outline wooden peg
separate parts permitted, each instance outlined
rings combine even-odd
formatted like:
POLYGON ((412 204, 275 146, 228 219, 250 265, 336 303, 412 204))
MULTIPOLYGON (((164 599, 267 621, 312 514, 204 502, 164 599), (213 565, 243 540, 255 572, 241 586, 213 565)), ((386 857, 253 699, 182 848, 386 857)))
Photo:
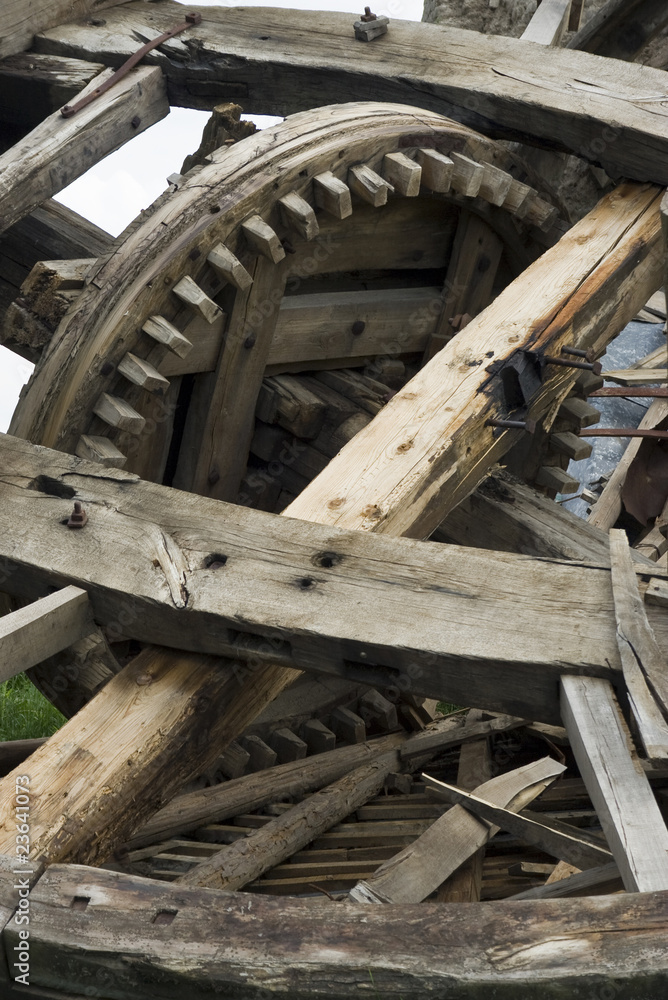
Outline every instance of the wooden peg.
POLYGON ((295 192, 290 192, 285 196, 280 198, 278 202, 282 220, 286 226, 296 231, 304 240, 309 241, 316 237, 319 232, 319 226, 313 209, 307 201, 295 192))
POLYGON ((109 425, 115 428, 137 434, 143 430, 145 423, 145 418, 135 411, 133 407, 123 399, 106 393, 102 393, 93 407, 93 412, 109 425))
POLYGON ((543 466, 538 471, 536 479, 537 484, 564 494, 576 493, 579 487, 579 482, 558 466, 543 466))
POLYGON ((479 191, 479 196, 494 205, 499 206, 503 205, 509 193, 513 180, 512 176, 508 173, 492 164, 482 163, 483 171, 483 176, 479 191))
POLYGON ((568 397, 562 403, 558 412, 558 416, 573 423, 577 428, 581 429, 598 423, 601 415, 599 411, 583 400, 576 397, 568 397))
POLYGON ((590 456, 592 452, 592 445, 571 432, 565 432, 555 433, 550 436, 550 444, 553 450, 575 461, 581 460, 590 456))
POLYGON ((285 252, 277 235, 271 227, 258 215, 253 215, 242 223, 241 228, 250 246, 259 253, 274 263, 278 263, 285 258, 285 252))
POLYGON ((419 194, 422 170, 421 166, 416 162, 410 159, 406 154, 399 152, 386 154, 383 159, 382 172, 385 179, 393 185, 397 194, 407 197, 413 197, 419 194))
POLYGON ((474 197, 478 195, 483 180, 484 170, 482 165, 460 153, 453 152, 450 154, 454 165, 451 181, 452 190, 466 197, 474 197))
POLYGON ((350 190, 346 184, 335 176, 331 171, 327 171, 314 177, 313 185, 315 202, 317 206, 336 218, 343 219, 352 214, 352 208, 350 190))
POLYGON ((178 298, 209 323, 213 323, 221 314, 221 309, 199 286, 190 276, 184 276, 172 289, 178 298))
POLYGON ((393 186, 373 170, 364 164, 360 164, 350 168, 348 174, 348 183, 351 190, 360 198, 374 207, 381 207, 387 203, 388 193, 394 191, 393 186))
POLYGON ((526 216, 528 222, 536 226, 543 231, 548 231, 555 222, 558 217, 558 209, 543 199, 538 196, 530 200, 526 216))
POLYGON ((75 450, 77 456, 112 468, 122 468, 126 462, 126 457, 107 437, 82 435, 77 444, 75 450))
POLYGON ((193 345, 181 332, 162 316, 153 314, 143 325, 142 330, 154 340, 162 344, 179 357, 184 358, 192 349, 193 345))
POLYGON ((537 195, 533 188, 513 178, 509 191, 503 204, 503 207, 518 218, 523 218, 527 213, 531 202, 537 195))
POLYGON ((421 167, 422 174, 421 179, 424 186, 437 193, 445 193, 450 190, 454 164, 451 158, 435 150, 429 149, 418 149, 417 160, 421 167))
POLYGON ((169 380, 162 375, 148 362, 128 352, 119 364, 116 370, 131 382, 150 392, 164 392, 170 385, 169 380))
POLYGON ((252 277, 234 254, 224 245, 224 244, 218 243, 207 256, 207 261, 222 278, 240 290, 244 290, 250 287, 253 281, 252 277))

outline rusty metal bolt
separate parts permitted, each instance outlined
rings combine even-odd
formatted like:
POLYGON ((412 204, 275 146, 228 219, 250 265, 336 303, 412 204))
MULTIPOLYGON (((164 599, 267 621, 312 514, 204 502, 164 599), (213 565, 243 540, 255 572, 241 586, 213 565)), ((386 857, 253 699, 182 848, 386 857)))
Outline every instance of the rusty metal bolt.
POLYGON ((86 512, 83 508, 81 502, 75 500, 73 511, 67 523, 67 527, 71 529, 79 529, 84 527, 87 522, 87 516, 86 512))

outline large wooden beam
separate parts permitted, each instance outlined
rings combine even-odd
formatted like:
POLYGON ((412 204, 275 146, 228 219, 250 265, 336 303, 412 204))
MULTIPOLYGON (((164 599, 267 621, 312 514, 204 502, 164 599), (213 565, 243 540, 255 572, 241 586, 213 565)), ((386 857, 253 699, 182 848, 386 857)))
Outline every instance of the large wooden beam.
MULTIPOLYGON (((56 111, 0 157, 0 231, 4 231, 47 199, 65 187, 105 156, 169 113, 164 79, 159 68, 139 66, 91 104, 67 120, 56 111)), ((111 73, 105 70, 80 92, 83 96, 99 86, 111 73)))
POLYGON ((125 2, 125 0, 31 0, 28 4, 23 0, 4 0, 0 12, 0 58, 31 48, 35 34, 54 25, 60 25, 64 22, 85 17, 97 11, 125 2))
POLYGON ((492 304, 441 350, 328 465, 286 510, 289 515, 328 524, 419 537, 429 535, 448 512, 473 490, 491 466, 521 436, 518 430, 497 431, 486 423, 489 419, 505 417, 526 398, 529 416, 552 423, 558 403, 566 394, 575 372, 547 364, 540 379, 541 357, 560 355, 562 346, 591 347, 598 353, 626 325, 649 294, 659 286, 662 278, 660 191, 653 186, 621 185, 499 295, 492 304), (528 368, 535 382, 525 390, 513 365, 527 362, 526 351, 532 355, 528 368))
MULTIPOLYGON (((664 72, 614 60, 591 60, 587 53, 538 46, 516 39, 430 24, 394 21, 389 32, 371 45, 354 44, 349 15, 322 11, 306 33, 302 13, 292 10, 206 7, 201 25, 188 34, 197 47, 197 59, 188 63, 188 47, 177 39, 151 54, 147 60, 162 66, 169 79, 171 103, 209 109, 222 98, 240 100, 248 111, 283 115, 319 105, 364 99, 417 103, 458 120, 492 136, 568 150, 604 166, 611 175, 667 183, 668 112, 659 99, 667 90, 664 72), (652 104, 644 103, 648 96, 658 98, 652 104)), ((185 8, 177 3, 151 4, 139 1, 106 14, 106 26, 68 25, 47 31, 36 40, 40 51, 103 61, 115 65, 134 50, 143 30, 162 31, 182 21, 185 8)))
MULTIPOLYGON (((0 545, 8 592, 31 599, 42 595, 48 583, 73 583, 87 590, 95 618, 112 638, 121 634, 190 651, 238 657, 237 677, 252 680, 259 665, 275 662, 398 689, 408 686, 416 693, 552 723, 559 722, 557 687, 561 673, 587 671, 615 679, 618 659, 609 569, 380 536, 305 523, 178 492, 7 436, 1 438, 3 463, 0 545), (70 512, 74 495, 83 501, 89 520, 83 529, 71 532, 62 522, 70 512), (28 536, 12 531, 21 518, 31 524, 28 536), (541 615, 540 639, 532 624, 541 615)), ((667 640, 660 608, 648 609, 662 644, 667 640)))
MULTIPOLYGON (((367 993, 395 999, 430 1000, 443 988, 464 998, 505 993, 519 1000, 534 1000, 537 988, 547 1000, 572 994, 575 987, 585 996, 605 995, 612 983, 620 1000, 638 996, 638 982, 648 997, 662 997, 668 975, 666 893, 612 896, 605 898, 530 902, 518 901, 446 906, 430 903, 393 907, 316 904, 312 901, 196 889, 108 871, 69 866, 51 866, 33 889, 30 898, 31 983, 86 994, 91 985, 122 1000, 154 1000, 158 996, 208 1000, 211 992, 257 1000, 268 997, 268 982, 277 997, 328 997, 332 1000, 348 1000, 367 993)), ((20 924, 12 919, 3 934, 8 953, 19 941, 20 924)))

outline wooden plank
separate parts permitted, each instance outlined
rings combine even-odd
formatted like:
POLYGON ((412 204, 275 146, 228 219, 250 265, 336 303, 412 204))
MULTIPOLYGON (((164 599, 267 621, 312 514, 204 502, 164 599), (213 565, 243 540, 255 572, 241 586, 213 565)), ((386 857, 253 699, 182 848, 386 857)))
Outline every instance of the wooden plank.
POLYGON ((633 714, 648 758, 668 759, 668 725, 661 709, 668 713, 668 680, 666 676, 666 661, 659 649, 646 616, 644 604, 639 592, 626 534, 623 530, 610 529, 611 578, 617 625, 617 641, 626 685, 633 714))
POLYGON ((668 12, 662 0, 607 0, 587 21, 569 42, 567 47, 614 58, 620 60, 633 60, 641 49, 668 23, 668 12))
MULTIPOLYGON (((248 677, 256 669, 242 664, 273 661, 391 689, 408 686, 411 692, 550 723, 559 723, 556 687, 561 672, 587 670, 600 676, 615 677, 618 662, 608 569, 396 539, 296 521, 185 494, 136 479, 132 474, 96 466, 6 435, 2 440, 4 474, 0 489, 0 553, 7 567, 22 567, 8 579, 4 589, 32 598, 53 578, 86 586, 96 621, 107 626, 126 620, 120 631, 142 641, 240 658, 237 677, 248 677), (81 533, 70 532, 58 522, 72 510, 62 495, 85 495, 89 522, 81 533), (9 530, 17 518, 30 518, 30 542, 9 530), (532 623, 541 612, 541 641, 536 641, 532 623), (126 603, 131 596, 133 612, 128 618, 126 603), (367 597, 360 605, 360 587, 367 597)), ((660 642, 665 642, 666 628, 658 608, 649 611, 660 642)))
MULTIPOLYGON (((63 119, 58 111, 49 117, 0 157, 0 231, 6 229, 38 206, 43 201, 64 188, 102 158, 169 113, 164 77, 158 68, 141 66, 134 69, 107 93, 71 118, 63 119)), ((81 91, 82 96, 99 86, 112 73, 107 69, 81 91)))
MULTIPOLYGON (((497 434, 485 421, 518 406, 516 399, 507 400, 501 373, 527 344, 534 352, 558 355, 564 343, 592 346, 598 352, 627 322, 661 279, 659 194, 655 188, 617 187, 613 200, 606 198, 506 289, 489 306, 432 359, 330 463, 287 509, 286 514, 327 524, 420 537, 430 534, 442 518, 480 482, 486 470, 510 448, 523 432, 510 429, 497 434), (631 279, 620 278, 618 266, 623 258, 629 262, 631 279), (488 358, 491 351, 495 362, 491 372, 488 358), (587 300, 586 312, 578 305, 587 300)), ((529 415, 536 419, 548 412, 561 385, 562 399, 572 377, 567 368, 555 369, 528 398, 529 415)))
POLYGON ((359 767, 304 800, 268 823, 245 839, 225 848, 176 880, 178 884, 234 890, 241 888, 303 848, 318 836, 330 829, 380 791, 388 774, 398 766, 397 751, 390 751, 371 763, 359 767))
POLYGON ((609 682, 594 677, 562 677, 561 685, 562 713, 577 763, 597 812, 627 891, 649 892, 668 888, 668 832, 646 777, 631 756, 629 735, 609 682))
MULTIPOLYGON (((171 77, 177 103, 211 109, 224 90, 227 99, 241 97, 247 110, 281 115, 332 102, 358 101, 362 92, 366 99, 412 103, 419 91, 422 107, 458 119, 495 136, 528 142, 539 140, 598 162, 611 174, 668 184, 664 147, 668 133, 667 112, 659 102, 646 106, 636 95, 664 95, 666 88, 662 71, 615 60, 591 60, 587 53, 555 49, 546 60, 544 50, 532 48, 518 39, 467 31, 443 25, 395 22, 382 42, 366 46, 361 60, 359 46, 350 44, 350 15, 324 12, 307 36, 302 35, 301 14, 284 9, 262 14, 263 44, 258 45, 258 15, 253 9, 209 8, 203 14, 203 23, 188 34, 198 45, 200 62, 218 62, 216 78, 209 83, 188 73, 180 62, 174 67, 157 51, 147 59, 163 65, 171 77), (454 46, 458 59, 442 62, 442 52, 454 46), (222 69, 222 58, 230 60, 222 69)), ((165 1, 158 9, 140 1, 108 13, 103 30, 82 26, 53 29, 38 37, 38 50, 111 61, 137 48, 133 32, 141 29, 148 19, 157 31, 178 23, 181 7, 165 1)))
MULTIPOLYGON (((402 903, 420 902, 433 891, 496 832, 497 828, 480 821, 460 806, 455 806, 435 821, 418 840, 379 868, 372 877, 357 884, 349 895, 354 902, 375 903, 402 903)), ((548 757, 485 782, 476 788, 477 796, 489 798, 493 803, 519 810, 539 794, 566 768, 548 757)))
POLYGON ((0 681, 4 681, 32 667, 76 642, 94 630, 86 591, 72 586, 65 588, 0 618, 0 681))
POLYGON ((512 834, 525 842, 536 846, 557 858, 562 858, 582 869, 597 867, 612 862, 612 852, 579 835, 577 827, 566 828, 565 824, 552 826, 536 814, 529 816, 515 813, 508 809, 492 803, 459 787, 447 784, 423 773, 422 777, 430 788, 440 793, 451 802, 461 805, 480 818, 512 834))
MULTIPOLYGON (((619 893, 624 887, 616 863, 612 862, 601 867, 573 874, 551 882, 548 880, 545 885, 529 889, 513 895, 510 899, 517 900, 542 900, 589 896, 599 897, 609 893, 619 893)), ((628 899, 628 894, 622 897, 628 899)))
POLYGON ((125 0, 35 0, 28 6, 20 0, 5 0, 0 17, 0 58, 28 49, 32 46, 35 34, 53 25, 60 25, 69 20, 80 19, 94 11, 104 9, 125 2, 125 0))
MULTIPOLYGON (((52 866, 41 878, 31 895, 32 983, 86 994, 92 982, 137 1000, 153 1000, 157 996, 205 1000, 207 993, 262 995, 271 974, 272 989, 293 996, 331 993, 335 982, 337 1000, 359 997, 372 984, 381 996, 427 1000, 444 981, 464 995, 475 985, 524 1000, 535 998, 537 980, 556 996, 579 988, 584 995, 600 994, 614 982, 621 998, 630 997, 640 983, 656 983, 659 997, 666 974, 665 936, 668 927, 664 893, 591 899, 547 900, 539 907, 528 901, 497 902, 453 908, 431 903, 401 907, 377 907, 314 905, 311 901, 193 889, 115 872, 69 866, 52 866), (71 906, 75 896, 89 900, 83 913, 71 906), (122 986, 115 968, 123 956, 122 986)), ((18 926, 11 924, 5 933, 6 948, 16 945, 18 926)))
POLYGON ((571 8, 571 0, 541 0, 541 2, 521 36, 521 40, 548 46, 559 46, 568 24, 571 8))

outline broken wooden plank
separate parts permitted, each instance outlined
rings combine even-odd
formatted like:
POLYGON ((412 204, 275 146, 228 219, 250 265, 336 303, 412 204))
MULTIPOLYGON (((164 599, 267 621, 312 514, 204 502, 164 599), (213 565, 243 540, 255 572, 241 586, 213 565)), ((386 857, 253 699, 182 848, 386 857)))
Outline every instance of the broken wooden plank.
MULTIPOLYGON (((203 1000, 213 989, 229 996, 242 991, 260 997, 267 989, 269 945, 272 989, 293 996, 323 993, 344 1000, 360 996, 372 984, 381 996, 429 1000, 436 984, 445 982, 465 995, 474 983, 521 1000, 534 1000, 537 980, 556 996, 581 988, 585 995, 600 994, 615 982, 620 996, 631 995, 638 982, 657 982, 659 991, 667 969, 665 939, 668 926, 664 893, 579 900, 513 901, 455 907, 431 903, 400 907, 314 905, 311 901, 194 889, 114 872, 66 865, 50 867, 31 892, 31 983, 85 994, 92 984, 114 983, 113 990, 119 993, 115 964, 123 954, 123 990, 135 1000, 154 1000, 157 993, 203 1000), (71 906, 74 897, 88 901, 84 913, 71 906), (249 939, 249 919, 254 931, 249 939)), ((17 945, 20 926, 11 921, 3 936, 8 950, 17 945)))
MULTIPOLYGON (((4 468, 0 525, 30 517, 30 544, 4 528, 0 533, 0 553, 8 568, 22 567, 10 575, 4 588, 20 597, 34 598, 52 578, 85 586, 97 621, 108 626, 122 620, 121 634, 182 649, 238 657, 237 677, 256 676, 254 665, 274 662, 411 692, 550 723, 560 722, 555 688, 562 672, 586 670, 613 679, 619 670, 608 569, 520 556, 388 538, 296 521, 193 496, 142 481, 128 473, 99 467, 9 436, 1 438, 4 468), (61 498, 64 493, 84 496, 89 520, 82 532, 71 532, 57 522, 71 513, 71 501, 61 498), (540 608, 542 629, 539 643, 531 626, 540 608), (359 604, 360 586, 368 597, 359 604), (134 611, 128 617, 128 595, 134 611)), ((665 642, 666 626, 658 608, 648 610, 660 642, 665 642)))
POLYGON ((666 661, 659 649, 647 618, 643 601, 640 595, 626 534, 622 529, 610 529, 611 578, 617 626, 617 641, 626 685, 633 714, 648 758, 668 759, 668 724, 661 711, 668 714, 668 679, 666 675, 666 661))
POLYGON ((609 682, 596 678, 571 676, 561 679, 562 714, 577 763, 597 812, 627 891, 649 892, 668 888, 668 832, 649 784, 641 768, 632 760, 630 737, 609 682))
POLYGON ((612 862, 612 853, 581 835, 577 827, 568 827, 564 824, 546 823, 539 814, 519 814, 487 800, 460 787, 448 784, 423 773, 422 777, 429 788, 433 789, 450 801, 460 805, 487 822, 513 834, 521 840, 540 848, 558 859, 563 859, 583 870, 612 862))
MULTIPOLYGON (((506 368, 509 377, 516 374, 508 368, 528 341, 534 354, 558 355, 564 343, 593 347, 598 352, 627 322, 661 279, 659 191, 624 185, 601 203, 507 288, 421 370, 286 509, 287 515, 379 532, 425 537, 480 481, 484 473, 520 436, 520 430, 507 430, 498 434, 485 422, 519 406, 512 390, 508 399, 500 372, 506 368), (629 281, 621 277, 616 263, 624 259, 638 261, 639 251, 644 262, 631 266, 629 281), (536 333, 537 316, 545 317, 536 333), (588 301, 586 312, 578 304, 588 301), (492 351, 494 367, 487 360, 492 351)), ((568 386, 568 377, 555 372, 526 392, 529 417, 539 418, 549 410, 558 386, 568 386)))
MULTIPOLYGON (((102 158, 168 114, 169 108, 163 75, 158 68, 142 66, 134 69, 106 94, 68 120, 57 111, 0 157, 0 230, 5 230, 52 195, 60 191, 102 158)), ((83 96, 99 86, 111 73, 106 69, 81 92, 83 96)))
MULTIPOLYGON (((283 115, 335 101, 358 101, 362 92, 367 99, 412 103, 417 90, 423 107, 454 118, 497 137, 532 142, 538 140, 600 163, 612 175, 668 184, 665 150, 668 132, 667 114, 659 101, 647 106, 636 95, 663 95, 667 91, 662 71, 602 58, 593 63, 585 52, 554 49, 547 60, 543 49, 533 49, 518 39, 467 31, 443 25, 395 22, 381 43, 366 46, 361 60, 358 46, 350 44, 350 15, 324 12, 305 37, 300 13, 288 10, 263 11, 261 29, 266 38, 258 45, 258 13, 252 9, 209 8, 203 12, 203 23, 188 34, 198 45, 199 58, 190 72, 180 59, 173 65, 159 52, 152 52, 146 61, 163 65, 178 104, 209 109, 219 100, 222 85, 227 99, 241 97, 247 110, 283 115), (217 63, 216 79, 206 83, 197 70, 204 60, 217 63), (443 63, 442 52, 456 49, 459 58, 443 63), (327 69, 322 68, 323 52, 327 53, 327 69)), ((103 29, 83 26, 54 28, 37 37, 38 51, 100 59, 110 65, 136 49, 136 34, 149 21, 157 31, 172 27, 181 15, 180 5, 164 2, 158 8, 140 2, 108 12, 103 29)))
POLYGON ((91 615, 86 591, 75 587, 69 586, 7 615, 0 617, 0 681, 4 681, 32 667, 69 646, 95 629, 91 615))
MULTIPOLYGON (((420 902, 433 891, 496 832, 497 828, 480 821, 460 806, 455 806, 435 821, 419 839, 379 868, 372 877, 357 884, 349 895, 354 902, 375 903, 402 903, 420 902)), ((482 783, 476 789, 476 793, 498 804, 519 810, 537 796, 560 774, 565 770, 564 766, 547 757, 482 783)))
POLYGON ((379 792, 383 787, 386 776, 399 765, 397 751, 390 751, 371 763, 359 767, 305 799, 246 838, 222 850, 177 879, 178 884, 234 890, 239 889, 303 848, 318 836, 330 829, 379 792))

